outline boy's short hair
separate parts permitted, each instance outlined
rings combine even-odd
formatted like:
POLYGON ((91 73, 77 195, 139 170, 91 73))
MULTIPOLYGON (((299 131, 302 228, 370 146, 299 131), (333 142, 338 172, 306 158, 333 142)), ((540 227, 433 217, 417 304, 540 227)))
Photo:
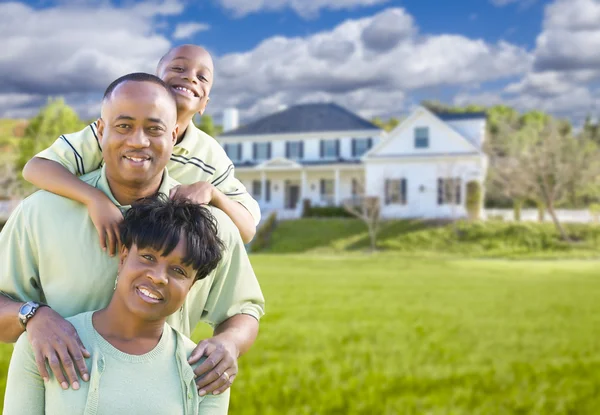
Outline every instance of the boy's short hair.
POLYGON ((183 261, 186 266, 190 265, 197 271, 194 282, 205 277, 216 268, 222 257, 223 243, 218 237, 216 220, 208 209, 186 199, 171 199, 161 193, 156 196, 140 199, 125 213, 123 221, 120 226, 121 241, 128 250, 135 244, 139 249, 151 248, 159 252, 164 256, 169 255, 175 248, 183 235, 186 243, 186 254, 183 261))

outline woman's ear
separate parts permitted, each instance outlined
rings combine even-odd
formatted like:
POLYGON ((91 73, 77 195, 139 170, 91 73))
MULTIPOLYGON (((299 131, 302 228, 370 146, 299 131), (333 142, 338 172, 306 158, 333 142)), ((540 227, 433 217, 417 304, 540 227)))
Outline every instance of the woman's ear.
POLYGON ((128 248, 124 245, 121 245, 121 249, 119 255, 119 268, 118 266, 119 271, 120 271, 129 253, 129 252, 128 248))

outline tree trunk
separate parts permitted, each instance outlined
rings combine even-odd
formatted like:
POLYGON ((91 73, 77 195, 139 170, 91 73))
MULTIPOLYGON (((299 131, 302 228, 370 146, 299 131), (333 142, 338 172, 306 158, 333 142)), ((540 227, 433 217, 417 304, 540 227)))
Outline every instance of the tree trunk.
POLYGON ((547 210, 552 219, 554 224, 556 228, 559 232, 562 240, 569 242, 571 241, 569 237, 564 228, 558 219, 552 203, 547 203, 547 210))

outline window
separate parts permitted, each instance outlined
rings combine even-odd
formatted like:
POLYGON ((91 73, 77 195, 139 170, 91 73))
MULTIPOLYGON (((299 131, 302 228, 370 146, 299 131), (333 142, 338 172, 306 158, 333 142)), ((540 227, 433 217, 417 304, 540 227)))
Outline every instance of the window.
POLYGON ((429 128, 427 127, 419 127, 414 129, 415 135, 415 148, 428 148, 429 146, 429 128))
POLYGON ((228 157, 233 161, 238 161, 242 160, 242 146, 241 142, 236 144, 226 144, 224 145, 224 149, 228 157))
POLYGON ((334 201, 334 179, 321 179, 320 184, 320 190, 321 202, 326 203, 324 204, 332 205, 334 201))
POLYGON ((400 179, 387 179, 385 183, 385 198, 386 204, 394 204, 407 205, 407 180, 404 178, 400 179))
POLYGON ((453 204, 460 205, 462 197, 461 193, 462 187, 462 180, 459 178, 438 178, 438 205, 453 204))
POLYGON ((321 158, 337 158, 339 155, 339 140, 321 140, 320 145, 320 154, 321 158))
POLYGON ((366 138, 362 139, 353 139, 352 142, 352 156, 355 157, 360 157, 368 151, 372 146, 372 139, 370 138, 366 138))
POLYGON ((260 180, 253 180, 252 185, 252 194, 255 199, 261 199, 262 188, 262 184, 260 180))
POLYGON ((256 160, 267 160, 271 158, 271 143, 254 143, 253 148, 253 159, 256 160))
POLYGON ((295 141, 293 142, 286 142, 286 158, 298 160, 303 158, 303 142, 299 141, 295 141))

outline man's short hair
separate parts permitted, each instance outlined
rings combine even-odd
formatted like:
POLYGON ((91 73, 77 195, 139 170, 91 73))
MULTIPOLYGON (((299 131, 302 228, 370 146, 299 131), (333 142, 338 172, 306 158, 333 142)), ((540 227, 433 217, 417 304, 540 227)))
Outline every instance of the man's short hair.
POLYGON ((140 72, 135 72, 137 73, 132 73, 121 76, 110 84, 105 91, 103 96, 103 100, 109 99, 116 87, 123 83, 131 81, 134 82, 149 82, 154 83, 161 86, 168 94, 173 100, 176 105, 176 100, 174 92, 172 90, 163 80, 156 76, 151 74, 140 72))
POLYGON ((134 243, 138 249, 151 248, 165 256, 169 255, 179 243, 181 237, 185 237, 186 253, 183 262, 186 266, 190 265, 197 271, 194 282, 205 277, 216 268, 221 259, 224 245, 217 235, 217 226, 215 218, 207 208, 186 199, 171 199, 161 194, 156 196, 140 199, 125 213, 123 222, 119 225, 122 244, 130 250, 134 243))

